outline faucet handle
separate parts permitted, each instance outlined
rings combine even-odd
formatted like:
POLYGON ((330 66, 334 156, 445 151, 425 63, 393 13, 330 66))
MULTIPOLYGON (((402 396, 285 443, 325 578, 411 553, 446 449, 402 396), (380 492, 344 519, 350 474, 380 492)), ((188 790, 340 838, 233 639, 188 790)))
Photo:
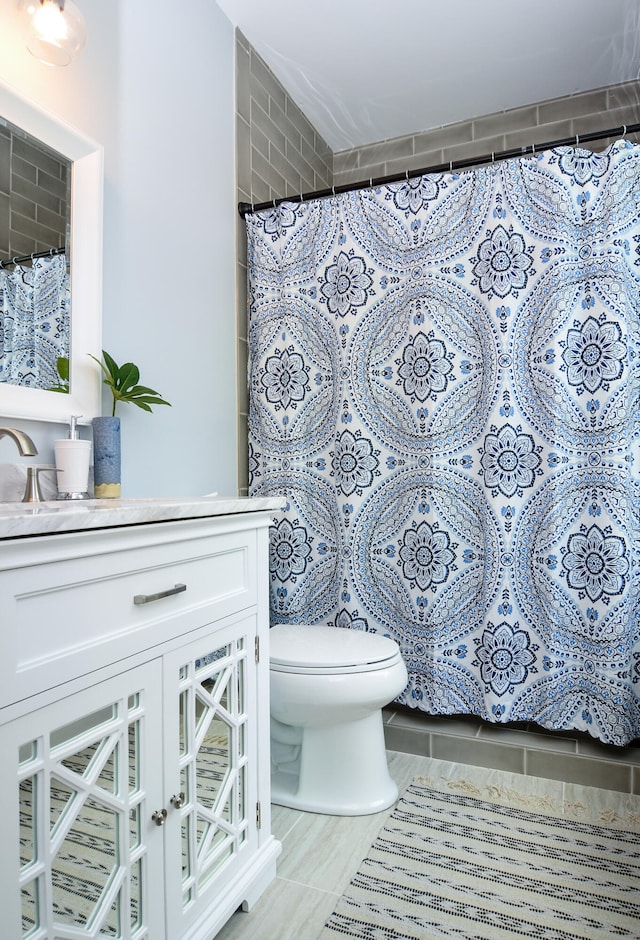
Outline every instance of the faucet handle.
POLYGON ((56 466, 40 465, 26 467, 27 471, 26 486, 22 502, 42 502, 42 497, 39 480, 39 473, 46 472, 56 471, 56 466))

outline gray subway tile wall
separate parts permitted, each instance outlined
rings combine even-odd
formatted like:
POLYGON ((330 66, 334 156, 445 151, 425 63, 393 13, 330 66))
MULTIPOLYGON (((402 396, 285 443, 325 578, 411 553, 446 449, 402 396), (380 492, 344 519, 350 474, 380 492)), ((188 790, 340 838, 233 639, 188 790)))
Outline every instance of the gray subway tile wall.
MULTIPOLYGON (((527 106, 333 154, 239 30, 236 35, 237 200, 249 203, 270 200, 442 163, 608 128, 640 123, 640 81, 527 106)), ((547 732, 537 727, 497 726, 469 717, 434 717, 392 705, 385 713, 386 746, 391 750, 462 762, 640 794, 640 747, 616 748, 599 744, 585 736, 547 732)), ((246 238, 244 221, 238 216, 237 259, 238 493, 246 496, 248 484, 247 465, 248 396, 247 391, 247 337, 246 238)), ((610 140, 587 146, 603 150, 610 140)))
MULTIPOLYGON (((640 123, 640 82, 635 81, 483 116, 454 124, 334 154, 334 182, 336 186, 407 171, 412 171, 453 161, 565 138, 610 128, 640 123)), ((607 139, 587 146, 596 150, 603 150, 611 141, 607 139)))
POLYGON ((65 245, 70 218, 70 178, 68 163, 49 151, 45 151, 28 139, 22 131, 5 122, 0 122, 0 258, 4 259, 65 245))
MULTIPOLYGON (((329 147, 239 30, 236 30, 236 165, 238 202, 257 203, 329 187, 333 181, 333 155, 329 147)), ((248 487, 247 452, 248 415, 247 370, 248 353, 247 346, 246 234, 244 221, 237 216, 237 332, 238 494, 246 495, 248 487)))
POLYGON ((0 123, 0 192, 5 194, 10 192, 11 164, 11 144, 10 133, 8 129, 0 123))
POLYGON ((0 191, 0 258, 7 258, 11 256, 9 248, 10 242, 10 196, 6 193, 0 191))
POLYGON ((392 703, 383 712, 386 748, 390 750, 573 783, 640 795, 640 740, 625 748, 604 744, 580 732, 548 731, 536 725, 522 723, 503 725, 492 724, 471 716, 432 716, 420 711, 392 703))

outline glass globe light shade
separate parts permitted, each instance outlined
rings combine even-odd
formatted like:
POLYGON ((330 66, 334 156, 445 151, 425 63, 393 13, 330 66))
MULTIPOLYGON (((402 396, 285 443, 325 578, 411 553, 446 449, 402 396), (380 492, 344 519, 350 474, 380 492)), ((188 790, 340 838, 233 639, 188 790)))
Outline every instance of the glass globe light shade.
POLYGON ((86 40, 86 29, 83 17, 73 0, 22 0, 20 6, 27 19, 26 32, 27 47, 30 53, 41 62, 51 66, 67 66, 83 48, 86 40))

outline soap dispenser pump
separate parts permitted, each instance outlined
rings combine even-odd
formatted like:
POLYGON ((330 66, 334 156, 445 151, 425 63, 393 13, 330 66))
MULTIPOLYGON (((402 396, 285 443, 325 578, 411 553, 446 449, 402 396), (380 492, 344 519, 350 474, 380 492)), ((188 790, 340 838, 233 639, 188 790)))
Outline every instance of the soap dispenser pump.
POLYGON ((89 499, 88 483, 91 447, 91 442, 80 439, 78 431, 77 423, 81 415, 70 417, 70 424, 67 438, 54 441, 54 447, 57 476, 58 499, 89 499))

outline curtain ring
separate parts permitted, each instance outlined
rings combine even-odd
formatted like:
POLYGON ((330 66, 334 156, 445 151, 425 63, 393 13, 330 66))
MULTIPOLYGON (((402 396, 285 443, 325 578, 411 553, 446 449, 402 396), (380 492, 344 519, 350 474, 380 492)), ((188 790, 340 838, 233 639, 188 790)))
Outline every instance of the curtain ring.
POLYGON ((369 188, 373 188, 373 182, 371 177, 369 183, 369 188))
POLYGON ((335 185, 332 185, 332 193, 334 197, 336 195, 335 190, 335 185))
POLYGON ((627 124, 623 125, 623 132, 622 139, 624 139, 626 137, 627 127, 626 125, 627 124))
POLYGON ((575 139, 575 143, 576 149, 579 145, 579 136, 577 133, 575 139))
POLYGON ((408 183, 409 179, 409 172, 407 168, 406 173, 406 180, 408 183))
POLYGON ((491 161, 493 165, 495 162, 495 152, 492 151, 491 154, 491 161))
POLYGON ((531 145, 531 149, 532 155, 536 156, 535 155, 535 144, 533 144, 531 145))
POLYGON ((452 160, 450 160, 449 165, 449 171, 451 174, 453 170, 452 161, 452 160))

